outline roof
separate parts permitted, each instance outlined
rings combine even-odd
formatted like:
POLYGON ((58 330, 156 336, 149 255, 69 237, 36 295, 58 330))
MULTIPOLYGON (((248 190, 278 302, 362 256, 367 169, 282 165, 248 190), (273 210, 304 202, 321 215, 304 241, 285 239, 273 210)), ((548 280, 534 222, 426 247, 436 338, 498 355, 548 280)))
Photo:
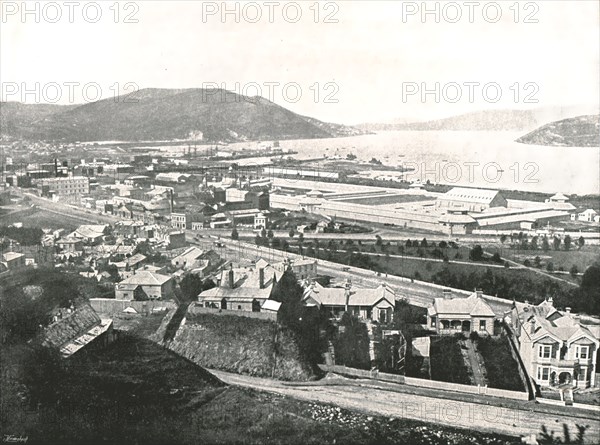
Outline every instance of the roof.
MULTIPOLYGON (((373 306, 383 299, 393 306, 395 301, 395 294, 393 290, 386 285, 383 284, 376 288, 362 288, 350 287, 349 306, 373 306)), ((331 306, 345 306, 347 288, 327 288, 322 286, 318 283, 315 283, 306 289, 303 298, 303 302, 311 299, 315 301, 320 305, 331 306)))
POLYGON ((597 345, 600 344, 600 328, 597 326, 592 326, 583 324, 578 316, 569 312, 556 310, 553 305, 551 300, 546 300, 535 306, 531 305, 525 306, 522 311, 518 312, 518 317, 523 328, 520 335, 528 335, 534 342, 549 336, 559 341, 570 343, 585 335, 594 341, 597 345), (529 325, 533 323, 536 329, 532 335, 529 325))
POLYGON ((43 345, 51 347, 60 348, 67 343, 75 339, 101 323, 101 319, 89 304, 84 304, 66 316, 49 325, 43 332, 43 345))
POLYGON ((193 246, 184 251, 183 253, 175 257, 170 261, 175 262, 183 262, 187 263, 196 261, 203 256, 204 252, 203 250, 195 246, 193 246))
POLYGON ((122 281, 118 286, 125 285, 162 285, 172 279, 170 276, 163 275, 150 271, 142 270, 136 272, 130 277, 122 281))
POLYGON ((220 276, 220 286, 201 292, 198 297, 200 301, 220 300, 226 298, 233 300, 245 301, 256 298, 261 299, 268 299, 276 282, 280 280, 282 273, 268 264, 264 267, 257 266, 222 270, 220 276), (234 280, 234 285, 233 289, 229 287, 229 272, 233 270, 234 280), (260 269, 264 270, 264 281, 263 288, 260 287, 260 269))
POLYGON ((265 301, 261 307, 262 310, 272 311, 275 312, 279 311, 280 307, 281 307, 282 303, 270 299, 265 301))
POLYGON ((429 315, 445 315, 468 316, 473 316, 494 317, 495 314, 489 305, 479 296, 476 291, 466 298, 435 298, 433 304, 428 311, 429 315))
POLYGON ((24 256, 24 254, 16 252, 8 252, 2 255, 4 256, 5 261, 9 261, 20 258, 24 256))
POLYGON ((82 237, 87 238, 94 238, 102 236, 104 233, 105 225, 82 225, 76 229, 73 235, 82 237))
POLYGON ((569 198, 565 195, 559 192, 560 193, 557 193, 551 197, 549 199, 553 201, 556 200, 568 200, 569 198))
POLYGON ((467 188, 455 187, 440 197, 439 199, 447 200, 471 202, 475 202, 483 204, 488 204, 492 202, 495 197, 499 194, 499 191, 473 188, 467 188))

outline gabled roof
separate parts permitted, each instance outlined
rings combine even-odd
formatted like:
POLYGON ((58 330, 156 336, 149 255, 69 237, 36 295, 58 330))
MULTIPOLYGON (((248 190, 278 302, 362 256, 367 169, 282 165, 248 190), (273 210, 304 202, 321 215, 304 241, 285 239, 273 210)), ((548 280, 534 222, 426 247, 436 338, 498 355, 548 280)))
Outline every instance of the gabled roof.
MULTIPOLYGON (((362 288, 350 287, 349 306, 374 306, 382 300, 386 301, 393 306, 395 302, 395 294, 393 290, 386 285, 383 284, 376 288, 362 288)), ((345 306, 346 302, 346 288, 327 288, 322 286, 318 283, 314 283, 304 291, 303 301, 314 300, 317 304, 327 306, 345 306)))
POLYGON ((445 315, 468 316, 492 317, 496 316, 491 307, 475 292, 466 298, 435 298, 432 309, 427 311, 432 315, 445 315))
POLYGON ((483 204, 488 204, 492 202, 495 197, 500 193, 496 190, 491 190, 471 188, 467 188, 455 187, 440 197, 440 199, 447 200, 471 202, 475 202, 483 204))
POLYGON ((170 276, 163 275, 145 270, 140 270, 142 271, 138 271, 130 277, 122 281, 119 285, 162 285, 172 279, 170 276))
POLYGON ((85 238, 96 238, 102 236, 104 233, 105 225, 82 225, 76 229, 73 235, 85 238))
POLYGON ((578 339, 584 337, 588 338, 597 345, 600 344, 600 332, 598 326, 582 324, 578 316, 569 312, 561 312, 554 308, 551 301, 546 300, 535 306, 527 306, 517 314, 522 327, 520 336, 527 335, 533 342, 537 342, 549 335, 559 342, 563 342, 570 344, 578 339), (533 334, 531 332, 531 325, 535 322, 535 330, 533 334))
POLYGON ((43 333, 43 344, 49 347, 60 348, 67 343, 80 336, 101 323, 101 319, 89 304, 85 304, 76 309, 71 313, 48 326, 43 333))

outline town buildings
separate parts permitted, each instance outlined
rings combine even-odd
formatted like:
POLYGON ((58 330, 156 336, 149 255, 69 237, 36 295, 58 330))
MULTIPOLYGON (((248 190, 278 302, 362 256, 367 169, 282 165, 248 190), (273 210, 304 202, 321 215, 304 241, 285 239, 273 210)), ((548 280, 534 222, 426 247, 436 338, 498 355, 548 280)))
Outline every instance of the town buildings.
POLYGON ((71 176, 69 177, 62 177, 46 178, 37 180, 36 184, 42 195, 42 196, 65 195, 85 195, 90 193, 90 181, 88 177, 80 176, 71 176))

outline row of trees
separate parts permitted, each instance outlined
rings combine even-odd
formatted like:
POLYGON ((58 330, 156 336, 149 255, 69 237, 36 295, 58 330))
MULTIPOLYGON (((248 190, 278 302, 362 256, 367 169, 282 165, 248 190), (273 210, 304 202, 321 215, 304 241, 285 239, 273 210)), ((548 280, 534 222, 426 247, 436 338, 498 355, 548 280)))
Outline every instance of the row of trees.
MULTIPOLYGON (((511 236, 512 247, 523 250, 536 250, 540 249, 544 251, 548 251, 552 249, 557 251, 561 249, 561 245, 564 250, 569 251, 574 245, 580 250, 585 244, 585 238, 581 235, 577 240, 573 240, 571 236, 567 234, 563 239, 557 236, 552 237, 551 239, 545 236, 541 237, 535 236, 529 240, 527 236, 520 233, 521 236, 515 237, 511 236)), ((504 244, 508 238, 506 235, 502 235, 499 240, 504 244)))

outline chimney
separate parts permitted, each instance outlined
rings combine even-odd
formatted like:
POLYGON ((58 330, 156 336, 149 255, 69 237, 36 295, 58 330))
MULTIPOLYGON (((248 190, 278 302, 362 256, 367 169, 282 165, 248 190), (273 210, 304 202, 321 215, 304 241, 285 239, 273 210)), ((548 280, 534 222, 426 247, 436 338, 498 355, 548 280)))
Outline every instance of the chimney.
POLYGON ((535 317, 532 317, 530 321, 530 334, 535 334, 536 326, 536 322, 535 317))
POLYGON ((566 313, 569 314, 571 313, 571 307, 566 307, 565 310, 566 313))
POLYGON ((479 299, 480 298, 484 295, 483 294, 482 290, 476 290, 476 295, 479 299))
POLYGON ((443 293, 443 298, 446 299, 451 299, 452 295, 452 291, 449 289, 444 289, 442 293, 443 293))
POLYGON ((553 306, 554 306, 553 303, 553 297, 549 297, 547 300, 550 305, 553 306))
POLYGON ((264 274, 264 268, 260 268, 259 271, 259 287, 260 289, 264 289, 265 285, 264 274))
POLYGON ((345 311, 348 312, 349 308, 350 291, 351 287, 351 280, 349 279, 347 279, 345 285, 345 311))
POLYGON ((229 271, 228 272, 228 280, 229 288, 232 289, 234 288, 234 272, 232 266, 231 266, 229 271))

